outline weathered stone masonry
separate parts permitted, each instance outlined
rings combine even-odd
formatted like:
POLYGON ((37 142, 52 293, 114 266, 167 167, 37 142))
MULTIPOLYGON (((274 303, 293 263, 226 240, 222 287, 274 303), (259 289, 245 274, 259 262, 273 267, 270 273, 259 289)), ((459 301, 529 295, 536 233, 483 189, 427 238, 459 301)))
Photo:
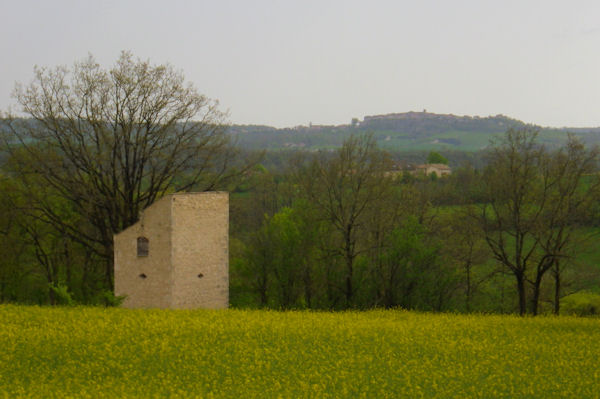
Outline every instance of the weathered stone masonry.
POLYGON ((115 284, 115 295, 126 295, 123 307, 135 308, 227 308, 229 299, 228 256, 228 235, 229 211, 228 192, 204 192, 202 193, 179 193, 166 196, 144 210, 139 222, 114 236, 115 284))

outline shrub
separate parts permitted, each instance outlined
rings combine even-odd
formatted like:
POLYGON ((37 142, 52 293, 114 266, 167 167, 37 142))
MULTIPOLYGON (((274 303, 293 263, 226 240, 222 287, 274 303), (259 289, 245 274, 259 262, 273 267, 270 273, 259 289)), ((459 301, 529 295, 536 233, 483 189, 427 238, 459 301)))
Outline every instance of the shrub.
POLYGON ((117 307, 121 306, 126 297, 126 295, 118 296, 115 295, 112 291, 108 290, 103 292, 104 305, 107 307, 117 307))
POLYGON ((600 314, 600 294, 585 291, 572 294, 567 296, 562 299, 561 308, 561 312, 564 314, 569 314, 581 316, 592 316, 600 314))
POLYGON ((72 295, 68 292, 68 288, 66 285, 58 283, 50 283, 48 286, 51 291, 55 294, 56 302, 61 305, 74 306, 75 302, 72 297, 72 295))

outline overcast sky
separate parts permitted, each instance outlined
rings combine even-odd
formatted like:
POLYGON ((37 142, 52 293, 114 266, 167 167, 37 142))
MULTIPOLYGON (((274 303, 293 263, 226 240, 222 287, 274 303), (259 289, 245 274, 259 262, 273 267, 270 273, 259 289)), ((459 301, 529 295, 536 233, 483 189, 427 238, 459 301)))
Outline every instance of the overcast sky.
POLYGON ((30 82, 34 66, 70 65, 92 53, 103 66, 110 67, 122 50, 130 50, 135 56, 156 63, 170 63, 184 74, 203 94, 219 100, 232 123, 284 126, 349 123, 352 117, 396 112, 421 111, 483 116, 501 114, 545 126, 600 126, 600 1, 458 1, 384 1, 272 0, 168 1, 0 0, 0 110, 15 102, 11 97, 15 82, 30 82))

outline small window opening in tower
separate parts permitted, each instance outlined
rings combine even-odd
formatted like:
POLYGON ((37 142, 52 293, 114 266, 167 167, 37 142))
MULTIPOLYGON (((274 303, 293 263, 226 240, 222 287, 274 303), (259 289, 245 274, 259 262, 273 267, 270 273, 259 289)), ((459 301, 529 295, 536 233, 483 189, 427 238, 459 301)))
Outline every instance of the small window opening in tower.
POLYGON ((148 256, 149 252, 149 240, 145 237, 138 237, 137 240, 137 256, 140 257, 144 257, 148 256))

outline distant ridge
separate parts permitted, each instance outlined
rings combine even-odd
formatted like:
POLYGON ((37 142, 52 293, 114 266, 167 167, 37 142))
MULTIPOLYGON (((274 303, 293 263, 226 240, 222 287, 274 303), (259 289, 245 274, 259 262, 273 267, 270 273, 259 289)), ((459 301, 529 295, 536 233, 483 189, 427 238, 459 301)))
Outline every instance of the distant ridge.
POLYGON ((349 124, 335 125, 313 125, 284 128, 276 128, 268 126, 244 125, 232 125, 229 130, 243 147, 251 149, 270 149, 274 150, 291 149, 311 150, 332 148, 340 146, 346 138, 353 134, 372 132, 381 148, 396 151, 420 151, 435 150, 476 151, 484 149, 489 145, 490 139, 501 134, 510 128, 520 128, 529 126, 540 130, 540 141, 551 147, 561 145, 566 139, 566 132, 572 132, 587 144, 600 144, 600 128, 557 128, 536 126, 501 114, 493 116, 462 116, 411 111, 409 112, 365 116, 362 121, 354 117, 349 124))
POLYGON ((484 117, 474 116, 458 116, 451 114, 439 114, 423 112, 408 112, 369 116, 365 116, 363 121, 358 124, 362 129, 381 130, 389 130, 408 133, 429 135, 444 132, 450 129, 470 131, 502 132, 511 127, 522 127, 526 123, 501 115, 484 117))
MULTIPOLYGON (((380 148, 394 152, 452 151, 475 152, 485 149, 489 144, 491 139, 500 135, 510 128, 519 128, 529 126, 540 130, 539 141, 549 147, 558 147, 566 141, 567 132, 573 133, 587 145, 600 145, 600 127, 580 128, 556 127, 542 127, 524 122, 501 114, 490 116, 463 116, 410 111, 410 112, 363 116, 362 121, 354 117, 348 124, 334 125, 311 125, 280 128, 264 125, 230 125, 227 130, 244 150, 306 150, 311 151, 332 149, 341 146, 345 139, 356 134, 372 133, 380 148)), ((0 130, 4 129, 0 119, 0 130)))

